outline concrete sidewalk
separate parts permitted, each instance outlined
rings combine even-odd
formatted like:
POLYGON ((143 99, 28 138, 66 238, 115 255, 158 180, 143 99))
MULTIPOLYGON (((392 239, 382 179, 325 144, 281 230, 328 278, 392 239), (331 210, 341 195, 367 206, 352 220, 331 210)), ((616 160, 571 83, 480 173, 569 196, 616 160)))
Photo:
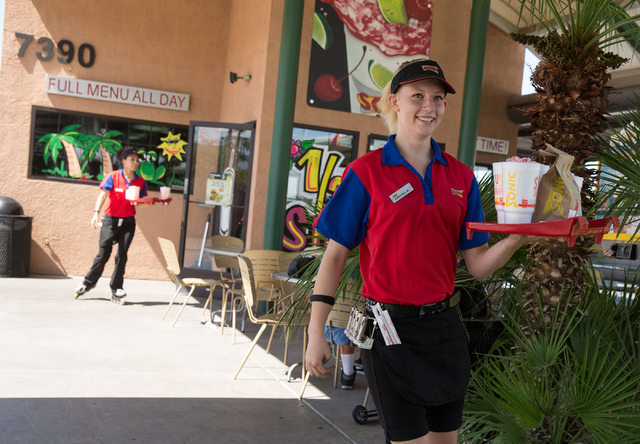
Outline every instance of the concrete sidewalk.
MULTIPOLYGON (((172 324, 180 306, 175 304, 164 321, 160 320, 176 288, 170 282, 125 280, 128 306, 111 304, 108 280, 102 279, 95 289, 74 301, 74 290, 81 277, 33 276, 29 278, 0 278, 0 442, 4 444, 62 443, 137 443, 384 443, 383 432, 376 418, 361 426, 351 418, 354 407, 363 403, 366 387, 363 375, 358 375, 354 391, 334 389, 332 380, 312 379, 301 402, 298 397, 302 385, 299 368, 294 369, 291 381, 287 374, 289 367, 283 363, 284 345, 277 330, 270 355, 265 353, 268 336, 266 332, 236 380, 232 379, 258 328, 248 321, 244 334, 237 330, 235 346, 231 343, 232 329, 228 327, 221 336, 218 328, 204 326, 209 314, 202 314, 205 297, 192 298, 173 329, 172 324)), ((301 361, 303 341, 299 338, 290 346, 289 361, 301 361)), ((214 309, 219 308, 220 300, 214 300, 214 309)))

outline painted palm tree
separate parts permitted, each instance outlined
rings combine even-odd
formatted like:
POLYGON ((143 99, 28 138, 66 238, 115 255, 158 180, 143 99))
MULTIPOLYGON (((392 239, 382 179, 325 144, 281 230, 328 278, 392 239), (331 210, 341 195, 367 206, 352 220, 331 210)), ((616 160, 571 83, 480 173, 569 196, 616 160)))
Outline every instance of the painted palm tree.
POLYGON ((110 131, 107 131, 99 137, 94 135, 85 136, 87 137, 83 158, 83 163, 82 168, 84 169, 89 161, 91 162, 99 150, 102 157, 102 177, 108 175, 113 169, 113 164, 111 158, 111 154, 116 155, 117 151, 122 147, 121 143, 114 139, 124 134, 115 130, 110 131))
MULTIPOLYGON (((640 38, 640 30, 635 23, 640 17, 628 13, 637 1, 625 0, 613 3, 606 0, 585 0, 574 2, 562 0, 520 0, 520 16, 530 15, 547 31, 545 36, 512 34, 512 38, 519 43, 533 46, 541 57, 541 61, 534 69, 531 78, 537 94, 537 105, 527 110, 533 130, 533 150, 538 162, 545 163, 545 158, 537 153, 547 143, 574 156, 573 173, 584 178, 581 200, 584 213, 593 207, 597 171, 585 167, 601 148, 596 137, 606 129, 605 116, 608 106, 610 70, 618 68, 627 60, 606 50, 612 46, 627 41, 636 49, 640 38)), ((589 261, 592 238, 579 238, 574 248, 568 248, 563 240, 539 242, 530 249, 531 266, 525 278, 529 285, 524 290, 523 297, 533 316, 541 322, 552 319, 562 292, 571 290, 574 296, 567 304, 574 307, 585 287, 585 271, 589 261), (542 316, 535 301, 540 293, 545 301, 542 316)))
POLYGON ((63 128, 60 133, 50 133, 39 139, 39 142, 46 143, 44 150, 44 159, 46 165, 50 157, 53 161, 56 165, 59 155, 63 148, 67 156, 68 166, 68 173, 70 177, 80 177, 82 171, 75 147, 84 148, 83 134, 76 130, 82 125, 70 125, 63 128))

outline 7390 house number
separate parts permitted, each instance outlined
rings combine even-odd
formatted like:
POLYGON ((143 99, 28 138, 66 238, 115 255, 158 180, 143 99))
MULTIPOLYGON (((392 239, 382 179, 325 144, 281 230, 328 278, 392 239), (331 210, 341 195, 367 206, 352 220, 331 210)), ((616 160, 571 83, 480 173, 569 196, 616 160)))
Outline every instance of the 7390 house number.
MULTIPOLYGON (((42 47, 36 51, 36 57, 42 61, 50 61, 54 56, 54 47, 59 55, 56 59, 62 64, 70 64, 74 59, 75 55, 75 48, 72 42, 68 40, 60 40, 56 46, 52 40, 48 37, 40 37, 36 43, 42 47)), ((95 50, 93 46, 84 42, 79 46, 77 54, 79 64, 85 68, 90 68, 95 63, 95 50)), ((24 39, 18 53, 18 57, 23 57, 28 46, 34 39, 34 35, 25 34, 16 32, 15 35, 17 38, 24 39)))

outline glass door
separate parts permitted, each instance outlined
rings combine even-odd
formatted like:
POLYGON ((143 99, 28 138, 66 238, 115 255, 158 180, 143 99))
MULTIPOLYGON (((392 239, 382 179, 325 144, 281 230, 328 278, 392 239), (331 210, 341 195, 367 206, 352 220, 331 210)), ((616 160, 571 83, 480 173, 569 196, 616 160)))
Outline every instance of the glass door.
POLYGON ((250 184, 250 176, 254 143, 255 123, 238 124, 192 121, 189 128, 189 148, 187 158, 187 170, 185 174, 184 198, 179 255, 182 268, 206 271, 214 270, 209 249, 211 236, 219 234, 237 237, 245 240, 250 184))

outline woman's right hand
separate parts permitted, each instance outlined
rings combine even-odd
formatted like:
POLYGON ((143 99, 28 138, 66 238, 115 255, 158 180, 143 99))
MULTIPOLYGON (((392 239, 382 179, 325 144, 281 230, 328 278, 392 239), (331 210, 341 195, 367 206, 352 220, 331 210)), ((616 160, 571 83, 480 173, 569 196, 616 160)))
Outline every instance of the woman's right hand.
MULTIPOLYGON (((329 378, 335 366, 324 366, 332 357, 331 351, 324 335, 325 324, 332 308, 330 304, 315 300, 312 304, 310 320, 308 328, 309 342, 305 356, 306 368, 312 376, 329 378)), ((320 295, 335 295, 340 277, 349 249, 330 239, 327 249, 324 254, 317 276, 313 294, 320 295)))
POLYGON ((99 214, 98 212, 94 212, 91 221, 91 226, 94 228, 98 228, 97 224, 99 219, 99 214))
POLYGON ((318 335, 314 337, 310 336, 306 354, 305 357, 307 371, 313 376, 324 378, 330 378, 332 372, 335 368, 335 365, 327 366, 323 365, 333 357, 329 346, 323 335, 318 335))

